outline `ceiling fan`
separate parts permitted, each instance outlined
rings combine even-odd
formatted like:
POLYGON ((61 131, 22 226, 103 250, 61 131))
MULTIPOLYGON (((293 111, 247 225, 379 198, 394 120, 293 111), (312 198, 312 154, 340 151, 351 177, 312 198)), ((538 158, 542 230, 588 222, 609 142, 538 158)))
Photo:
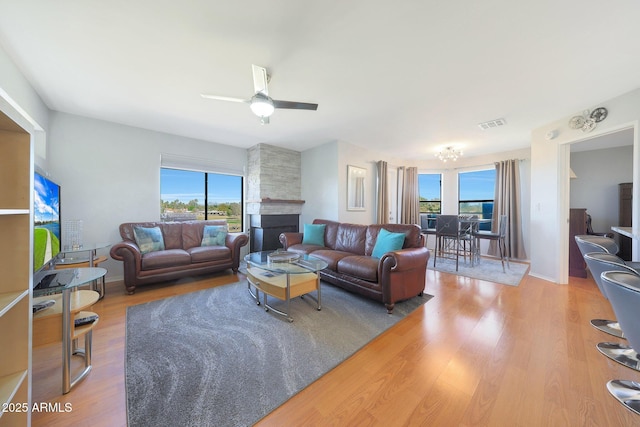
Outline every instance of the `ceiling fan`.
POLYGON ((284 109, 317 110, 319 104, 277 100, 272 99, 268 94, 268 82, 270 77, 267 73, 266 68, 252 64, 253 77, 255 94, 249 99, 245 99, 205 94, 200 94, 203 98, 226 101, 248 103, 254 114, 260 118, 262 124, 269 124, 269 118, 273 113, 275 108, 284 109))

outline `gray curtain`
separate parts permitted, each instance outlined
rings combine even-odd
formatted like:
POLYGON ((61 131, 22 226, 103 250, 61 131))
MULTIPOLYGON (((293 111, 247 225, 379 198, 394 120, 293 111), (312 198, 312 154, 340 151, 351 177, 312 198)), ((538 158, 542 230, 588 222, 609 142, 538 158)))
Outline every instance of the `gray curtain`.
POLYGON ((418 171, 417 167, 408 167, 403 169, 405 169, 402 187, 401 223, 406 224, 416 224, 420 225, 420 217, 418 179, 418 171))
POLYGON ((376 222, 379 224, 383 224, 388 223, 389 211, 389 196, 387 176, 387 162, 383 161, 377 161, 377 195, 376 218, 376 222))
MULTIPOLYGON (((519 160, 515 159, 495 162, 496 174, 496 178, 492 228, 497 231, 498 220, 500 215, 507 215, 508 220, 508 224, 505 243, 507 255, 511 258, 518 259, 527 259, 524 247, 522 236, 522 226, 521 203, 519 165, 519 160)), ((491 242, 488 254, 497 255, 497 249, 495 242, 491 242)))

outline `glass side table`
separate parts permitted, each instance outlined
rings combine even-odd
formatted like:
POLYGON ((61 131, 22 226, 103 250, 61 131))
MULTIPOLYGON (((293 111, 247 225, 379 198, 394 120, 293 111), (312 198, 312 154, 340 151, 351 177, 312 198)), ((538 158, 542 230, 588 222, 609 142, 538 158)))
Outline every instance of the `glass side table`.
POLYGON ((317 310, 321 310, 321 295, 320 278, 317 272, 327 267, 326 262, 305 254, 296 254, 280 251, 265 251, 247 254, 244 259, 247 264, 246 274, 248 283, 248 291, 260 306, 260 292, 262 292, 265 311, 272 311, 286 318, 290 322, 294 321, 290 314, 290 300, 298 296, 303 296, 315 291, 318 298, 308 295, 317 302, 317 310), (280 299, 286 303, 286 311, 279 310, 268 304, 267 295, 280 299), (289 253, 293 258, 279 262, 287 257, 289 253))
POLYGON ((112 243, 101 242, 97 243, 84 244, 76 247, 62 246, 60 253, 60 263, 65 264, 72 264, 85 262, 89 262, 89 267, 94 267, 93 263, 96 257, 97 250, 106 248, 112 245, 110 244, 112 243), (83 257, 77 256, 84 252, 88 252, 88 255, 83 257))
MULTIPOLYGON (((97 250, 104 249, 110 247, 110 243, 103 242, 97 243, 84 244, 76 247, 63 246, 56 264, 56 268, 72 268, 95 267, 108 259, 106 256, 97 256, 97 250)), ((91 289, 97 291, 102 299, 105 294, 105 278, 103 275, 99 280, 100 287, 97 280, 91 282, 91 289)))
POLYGON ((71 366, 71 358, 74 350, 73 341, 71 334, 71 292, 81 286, 102 278, 106 274, 107 270, 103 268, 95 267, 90 267, 86 268, 77 268, 74 276, 72 280, 68 285, 55 288, 50 288, 43 290, 33 290, 33 298, 49 295, 53 292, 62 292, 62 343, 63 375, 62 382, 64 394, 68 393, 72 387, 85 377, 91 369, 91 364, 90 362, 91 354, 83 354, 87 362, 85 368, 75 379, 71 380, 70 376, 71 366))

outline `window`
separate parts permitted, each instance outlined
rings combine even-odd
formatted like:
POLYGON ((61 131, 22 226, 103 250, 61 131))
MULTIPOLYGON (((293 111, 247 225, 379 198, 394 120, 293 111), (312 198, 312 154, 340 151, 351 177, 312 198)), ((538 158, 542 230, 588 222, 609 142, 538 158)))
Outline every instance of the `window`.
POLYGON ((419 174, 418 178, 420 202, 420 213, 430 213, 437 214, 441 213, 441 174, 419 174))
MULTIPOLYGON (((461 172, 458 174, 459 182, 459 214, 477 214, 480 218, 491 219, 493 215, 496 173, 495 169, 468 172, 461 172)), ((491 223, 480 223, 480 230, 491 230, 491 223)))
POLYGON ((227 221, 229 227, 229 231, 238 232, 243 230, 242 199, 243 178, 241 176, 165 168, 161 168, 160 190, 161 194, 161 221, 176 221, 214 219, 223 219, 227 221))
POLYGON ((419 174, 418 178, 420 205, 420 212, 421 216, 426 215, 428 219, 428 228, 435 228, 435 216, 441 213, 441 174, 419 174))

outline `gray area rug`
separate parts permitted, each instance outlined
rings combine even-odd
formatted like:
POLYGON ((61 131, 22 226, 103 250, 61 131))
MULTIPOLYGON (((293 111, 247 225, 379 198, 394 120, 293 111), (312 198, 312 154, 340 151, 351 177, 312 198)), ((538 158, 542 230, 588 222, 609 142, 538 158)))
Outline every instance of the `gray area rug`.
POLYGON ((466 264, 460 257, 458 271, 455 270, 455 260, 444 258, 438 258, 434 269, 433 264, 433 254, 428 263, 428 269, 434 270, 487 281, 514 286, 518 286, 522 279, 529 269, 529 264, 510 262, 510 267, 505 266, 505 272, 503 272, 501 261, 497 259, 482 257, 480 263, 474 264, 473 268, 468 261, 466 264))
MULTIPOLYGON (((322 282, 322 310, 318 312, 311 298, 295 298, 291 304, 293 324, 257 305, 247 292, 246 281, 236 283, 127 308, 126 335, 126 360, 125 375, 129 426, 250 426, 351 355, 371 340, 431 298, 427 294, 396 304, 393 315, 387 314, 385 306, 322 282)), ((275 299, 269 299, 273 306, 277 306, 275 299)))

